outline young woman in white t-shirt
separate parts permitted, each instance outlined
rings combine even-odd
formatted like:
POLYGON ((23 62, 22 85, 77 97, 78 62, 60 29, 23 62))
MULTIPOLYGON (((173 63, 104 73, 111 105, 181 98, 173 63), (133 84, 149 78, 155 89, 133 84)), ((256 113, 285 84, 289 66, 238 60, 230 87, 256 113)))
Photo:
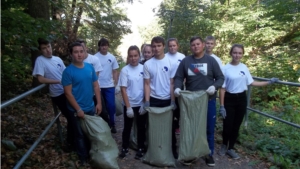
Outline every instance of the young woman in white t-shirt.
POLYGON ((143 60, 139 63, 143 64, 147 61, 153 57, 153 55, 152 48, 150 44, 144 44, 142 52, 143 54, 143 60))
POLYGON ((246 65, 240 62, 241 59, 244 53, 244 49, 243 45, 239 44, 234 44, 230 50, 230 54, 232 58, 231 62, 226 65, 222 68, 225 79, 224 83, 220 91, 220 113, 223 118, 223 131, 222 135, 223 139, 223 144, 218 154, 222 156, 226 154, 230 156, 231 158, 236 159, 240 158, 238 154, 233 150, 235 144, 238 136, 239 129, 245 115, 247 106, 247 100, 246 91, 248 85, 257 86, 265 86, 269 84, 272 84, 278 81, 278 78, 272 78, 268 81, 260 82, 254 81, 246 65))
POLYGON ((135 158, 138 159, 142 158, 145 152, 145 146, 144 144, 146 136, 145 137, 146 129, 146 123, 148 115, 146 111, 145 111, 143 107, 144 89, 144 80, 143 65, 139 64, 140 54, 139 48, 136 46, 130 46, 128 50, 128 57, 127 59, 129 64, 124 67, 121 71, 119 79, 119 84, 118 84, 121 88, 121 93, 123 98, 124 106, 124 127, 122 135, 122 150, 119 156, 120 158, 124 158, 128 152, 128 149, 131 129, 134 121, 133 119, 134 115, 136 119, 137 131, 138 153, 137 151, 135 158))

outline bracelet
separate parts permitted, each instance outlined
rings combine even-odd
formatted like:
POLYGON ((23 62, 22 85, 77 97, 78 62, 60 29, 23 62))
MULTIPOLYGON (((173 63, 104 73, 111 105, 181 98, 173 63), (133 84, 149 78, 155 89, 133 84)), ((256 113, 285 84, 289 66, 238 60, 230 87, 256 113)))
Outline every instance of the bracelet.
POLYGON ((80 113, 78 112, 82 111, 81 107, 78 111, 77 109, 77 113, 80 113))

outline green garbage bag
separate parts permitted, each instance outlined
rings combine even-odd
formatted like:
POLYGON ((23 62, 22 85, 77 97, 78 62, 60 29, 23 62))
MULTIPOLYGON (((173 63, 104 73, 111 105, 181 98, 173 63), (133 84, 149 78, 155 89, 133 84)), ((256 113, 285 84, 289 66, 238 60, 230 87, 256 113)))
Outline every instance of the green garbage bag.
POLYGON ((193 160, 205 155, 209 154, 210 152, 208 145, 206 133, 207 116, 208 96, 205 91, 189 92, 191 91, 181 91, 179 99, 180 115, 180 137, 179 154, 178 161, 184 161, 193 160))
POLYGON ((116 113, 116 116, 122 115, 123 113, 123 105, 121 101, 116 97, 115 98, 116 113))
POLYGON ((97 116, 93 116, 85 115, 85 118, 80 120, 81 124, 81 127, 83 131, 87 136, 91 144, 91 148, 89 153, 90 155, 91 162, 90 162, 92 167, 94 168, 101 169, 119 169, 118 163, 117 162, 118 152, 118 148, 116 143, 114 139, 112 138, 110 128, 108 125, 101 117, 97 116))
POLYGON ((152 165, 163 167, 166 166, 171 166, 175 167, 175 160, 172 153, 172 108, 173 107, 170 106, 162 108, 155 107, 151 107, 147 108, 148 113, 149 113, 148 142, 148 148, 143 160, 143 162, 148 163, 152 165))

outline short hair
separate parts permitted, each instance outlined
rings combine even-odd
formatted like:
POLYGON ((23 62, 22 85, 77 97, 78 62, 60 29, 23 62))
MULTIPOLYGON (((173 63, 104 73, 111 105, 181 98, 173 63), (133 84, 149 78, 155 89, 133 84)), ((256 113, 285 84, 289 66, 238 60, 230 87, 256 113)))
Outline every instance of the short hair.
POLYGON ((129 57, 129 52, 133 50, 136 50, 138 53, 140 57, 140 49, 135 45, 133 45, 129 47, 127 53, 129 57))
POLYGON ((109 41, 105 38, 101 38, 98 42, 98 47, 103 46, 109 46, 109 41))
POLYGON ((154 43, 162 43, 163 45, 164 46, 165 46, 165 42, 164 38, 163 38, 160 36, 155 36, 157 37, 153 37, 151 41, 151 45, 154 43))
POLYGON ((142 52, 143 53, 146 47, 148 47, 152 48, 151 44, 144 44, 144 46, 142 52))
POLYGON ((231 55, 233 51, 233 50, 235 47, 243 49, 242 50, 244 55, 244 46, 241 44, 233 44, 230 50, 229 54, 231 55))
POLYGON ((179 45, 178 40, 175 38, 169 38, 167 42, 168 46, 169 44, 169 42, 174 41, 175 41, 177 45, 179 45))
POLYGON ((71 53, 72 55, 73 49, 76 45, 77 46, 81 46, 83 48, 82 44, 78 42, 74 42, 70 44, 68 48, 69 48, 70 55, 71 53))
POLYGON ((86 44, 86 41, 82 39, 78 39, 74 42, 82 43, 86 44))
POLYGON ((207 36, 205 39, 205 41, 212 40, 215 42, 216 40, 214 36, 207 36))
POLYGON ((47 45, 51 43, 47 40, 42 38, 38 38, 37 42, 38 40, 38 49, 40 50, 42 49, 40 49, 41 45, 47 45))
POLYGON ((198 39, 203 43, 204 42, 202 38, 199 36, 193 36, 190 40, 190 44, 194 41, 198 39))

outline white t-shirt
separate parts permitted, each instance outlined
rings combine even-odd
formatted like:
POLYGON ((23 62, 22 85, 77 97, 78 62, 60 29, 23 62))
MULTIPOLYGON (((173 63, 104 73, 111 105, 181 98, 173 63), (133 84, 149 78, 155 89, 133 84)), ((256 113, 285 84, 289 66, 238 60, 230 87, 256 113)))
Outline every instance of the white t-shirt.
POLYGON ((103 70, 101 73, 101 75, 99 74, 98 82, 100 86, 100 88, 105 88, 114 87, 113 77, 112 70, 118 69, 119 67, 118 63, 115 57, 116 56, 114 56, 108 52, 106 55, 103 55, 99 52, 98 52, 93 56, 96 56, 99 60, 102 66, 103 70))
POLYGON ((172 61, 167 57, 163 57, 165 58, 159 60, 154 57, 153 57, 147 61, 144 65, 144 79, 150 79, 150 96, 159 99, 163 100, 167 100, 170 99, 170 79, 174 77, 177 69, 177 65, 174 65, 172 61))
POLYGON ((96 73, 99 72, 100 74, 103 70, 102 66, 98 58, 90 54, 89 53, 86 59, 84 59, 84 62, 88 63, 92 65, 96 73))
POLYGON ((240 63, 237 65, 233 65, 229 63, 227 65, 223 66, 222 70, 225 77, 225 80, 222 86, 222 88, 225 88, 227 92, 232 93, 240 93, 246 90, 247 90, 247 86, 251 84, 254 81, 247 67, 247 66, 242 63, 240 63))
POLYGON ((126 65, 121 71, 119 78, 118 85, 121 87, 127 87, 127 89, 126 90, 129 101, 131 107, 137 107, 142 105, 144 96, 144 81, 143 77, 144 77, 143 69, 143 65, 139 64, 136 66, 126 65))
POLYGON ((220 58, 214 54, 213 54, 211 55, 210 55, 211 57, 212 55, 213 59, 214 57, 217 62, 219 65, 221 69, 223 65, 222 66, 222 62, 220 58))
POLYGON ((173 62, 171 63, 177 66, 176 69, 176 71, 180 63, 185 57, 185 55, 179 52, 177 52, 174 54, 172 54, 168 52, 168 53, 165 54, 165 56, 166 56, 173 62))
MULTIPOLYGON (((65 68, 66 68, 63 62, 60 58, 56 56, 51 56, 53 57, 49 58, 43 56, 39 56, 36 60, 32 75, 36 77, 38 76, 36 75, 40 75, 48 79, 59 80, 61 81, 62 77, 62 74, 65 68)), ((62 85, 60 84, 50 84, 49 87, 50 96, 52 97, 56 97, 64 93, 64 90, 62 85)))

